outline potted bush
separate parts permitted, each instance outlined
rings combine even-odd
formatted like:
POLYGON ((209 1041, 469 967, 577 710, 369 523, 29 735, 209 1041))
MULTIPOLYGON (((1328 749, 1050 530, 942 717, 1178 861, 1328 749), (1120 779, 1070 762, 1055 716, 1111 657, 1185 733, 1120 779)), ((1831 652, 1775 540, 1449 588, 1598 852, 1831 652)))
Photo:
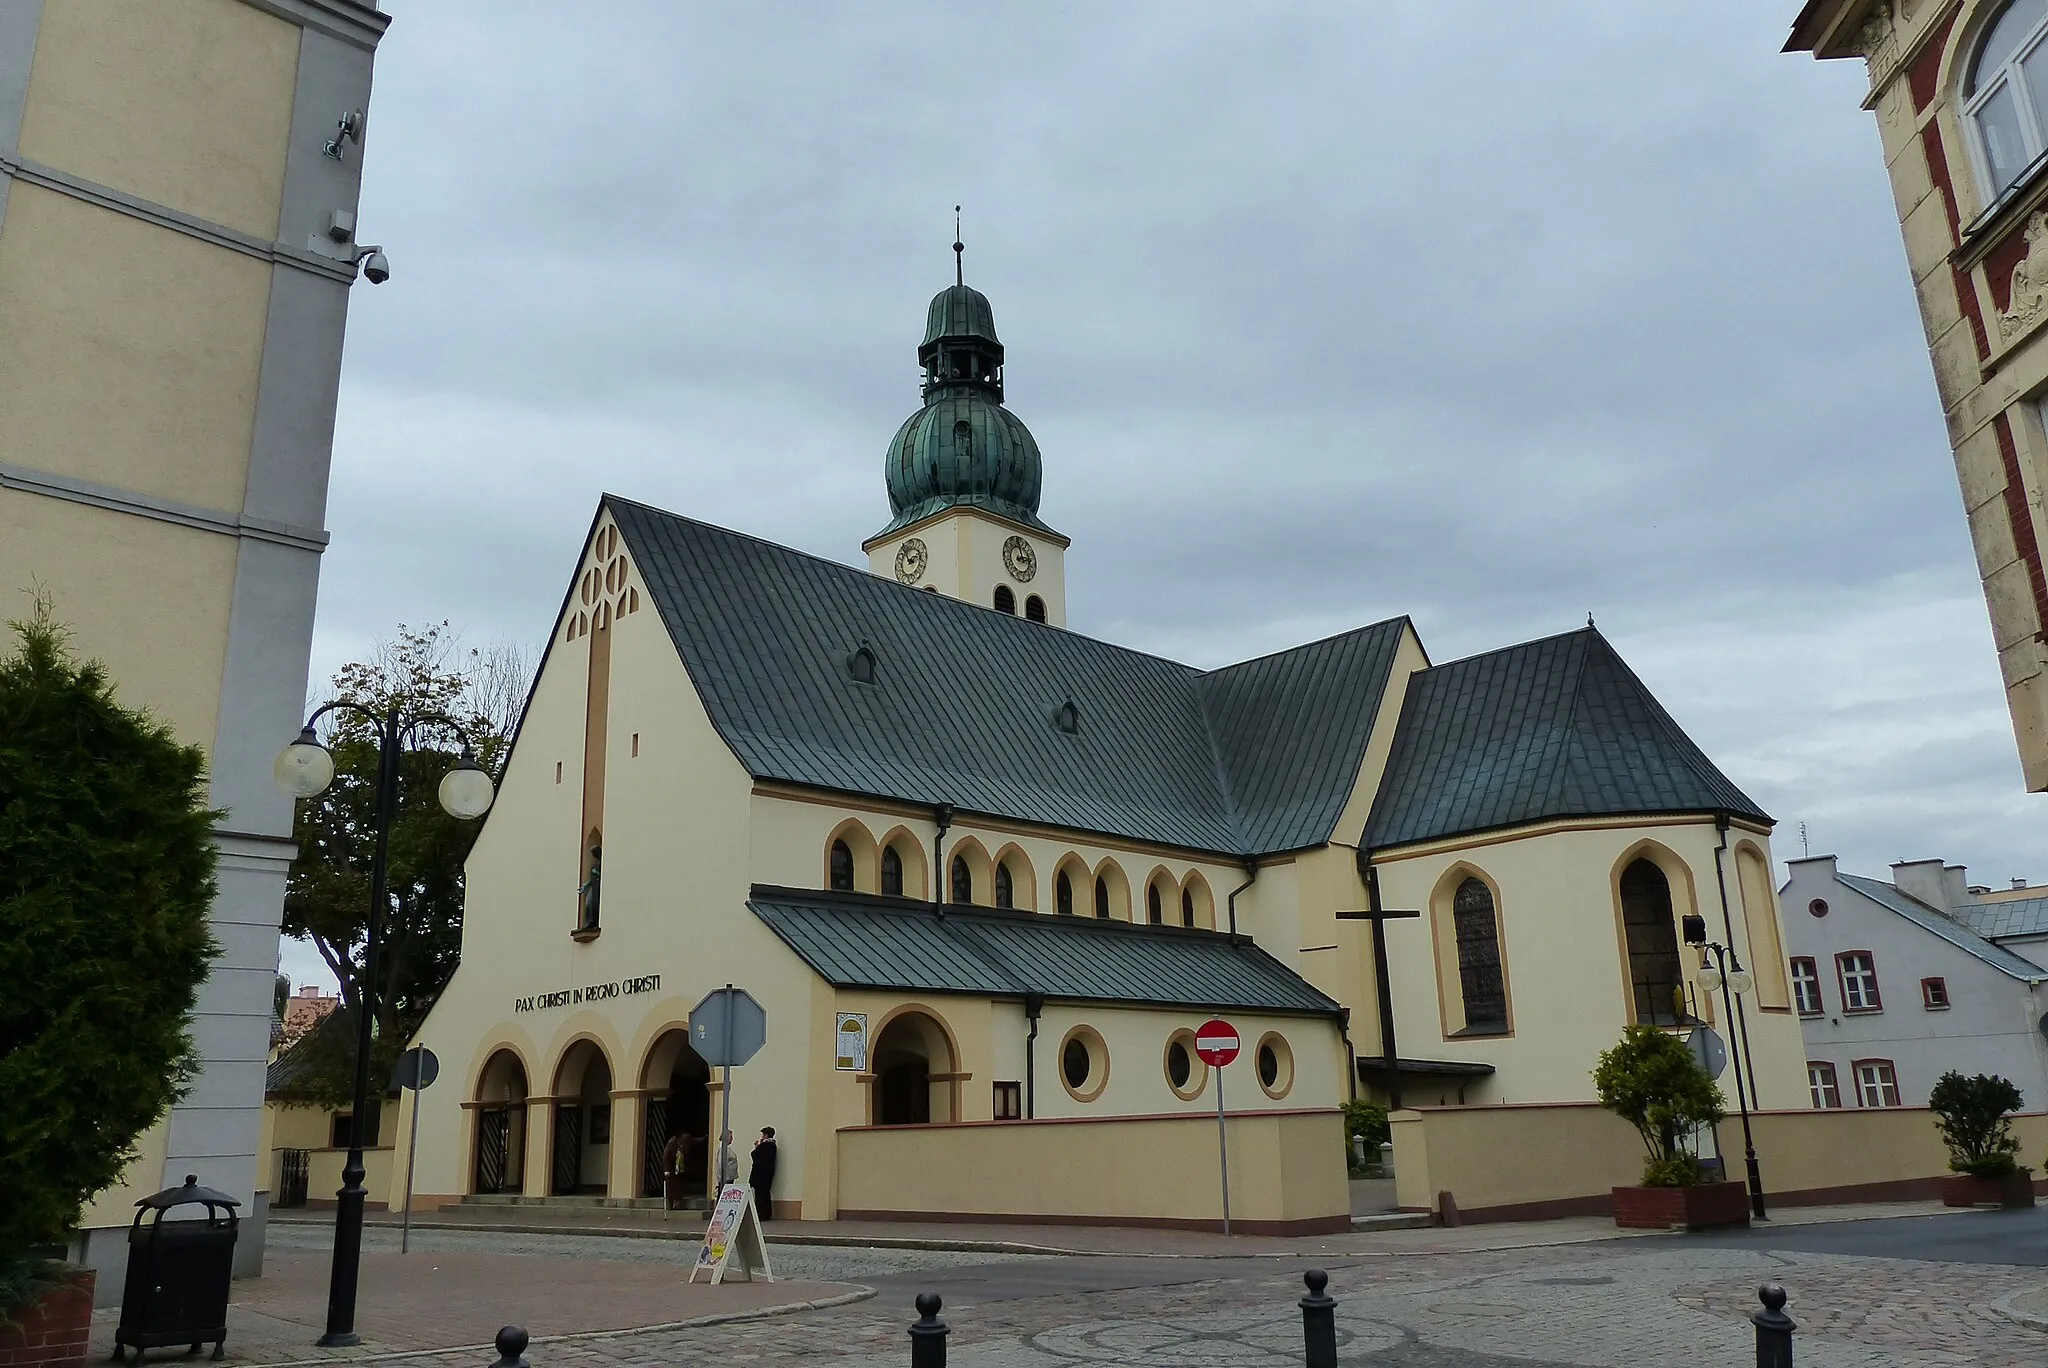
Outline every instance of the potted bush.
POLYGON ((2018 1142, 2011 1133, 2009 1115, 2022 1105, 2022 1094, 2010 1080, 1993 1075, 1964 1076, 1953 1070, 1943 1074, 1930 1093, 1929 1106, 1936 1118, 1937 1130, 1950 1152, 1950 1169, 1956 1176, 1942 1180, 1943 1204, 1954 1207, 1980 1206, 2029 1207, 2036 1204, 2030 1171, 2017 1165, 2018 1142))
POLYGON ((1600 1106, 1629 1122, 1642 1138, 1647 1154, 1641 1185, 1613 1187, 1613 1217, 1620 1228, 1693 1229, 1749 1223, 1749 1207, 1744 1183, 1731 1181, 1707 1182, 1699 1159, 1683 1147, 1683 1137, 1724 1117, 1723 1104, 1716 1084, 1679 1038, 1649 1025, 1629 1026, 1619 1042, 1601 1055, 1593 1077, 1600 1106))
POLYGON ((120 1179, 136 1138, 163 1115, 197 1062, 187 1023, 214 949, 208 926, 215 859, 203 753, 179 744, 162 723, 120 705, 100 666, 75 662, 43 602, 31 622, 13 624, 18 648, 0 657, 0 984, 0 1097, 0 1305, 0 1365, 83 1364, 94 1288, 93 1271, 68 1268, 51 1257, 69 1242, 85 1202, 120 1179))

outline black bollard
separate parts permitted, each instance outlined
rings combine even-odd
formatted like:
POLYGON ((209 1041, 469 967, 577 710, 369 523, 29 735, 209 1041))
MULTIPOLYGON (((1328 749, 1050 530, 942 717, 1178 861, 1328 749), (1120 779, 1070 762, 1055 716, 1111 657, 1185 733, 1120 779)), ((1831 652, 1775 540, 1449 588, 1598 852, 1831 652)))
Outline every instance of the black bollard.
POLYGON ((910 1368, 945 1368, 947 1357, 947 1337, 950 1332, 946 1322, 937 1315, 943 1302, 937 1293, 926 1291, 916 1297, 915 1304, 921 1318, 908 1329, 912 1343, 910 1368))
POLYGON ((1299 1301, 1303 1319, 1306 1368, 1337 1368, 1337 1349, 1334 1316, 1335 1300, 1324 1293, 1329 1277, 1323 1269, 1309 1269, 1303 1279, 1309 1293, 1299 1301))
POLYGON ((495 1336, 495 1345, 500 1356, 490 1368, 531 1368, 523 1354, 530 1341, 529 1333, 522 1326, 506 1325, 495 1336))
POLYGON ((1758 1297, 1764 1309, 1751 1315, 1755 1328, 1756 1368, 1793 1368, 1792 1337, 1797 1325, 1783 1310, 1787 1300, 1786 1290, 1779 1283, 1767 1282, 1758 1287, 1758 1297))

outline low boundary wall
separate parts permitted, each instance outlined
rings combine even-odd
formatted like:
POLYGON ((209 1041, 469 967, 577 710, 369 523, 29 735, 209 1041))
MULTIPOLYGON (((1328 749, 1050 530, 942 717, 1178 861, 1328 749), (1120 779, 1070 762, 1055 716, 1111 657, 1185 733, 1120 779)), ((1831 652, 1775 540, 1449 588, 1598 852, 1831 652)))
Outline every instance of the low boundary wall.
MULTIPOLYGON (((1221 1230, 1221 1204, 1216 1117, 1195 1113, 1159 1116, 1057 1119, 846 1128, 837 1131, 837 1214, 838 1219, 1111 1225, 1221 1230)), ((1341 1115, 1334 1110, 1256 1112, 1230 1115, 1227 1124, 1233 1230, 1251 1234, 1329 1233, 1351 1228, 1341 1115)))
MULTIPOLYGON (((1398 1204, 1405 1210, 1431 1211, 1465 1223, 1611 1214, 1611 1188, 1639 1182, 1644 1153, 1634 1129, 1591 1102, 1435 1108, 1400 1111, 1391 1118, 1398 1204), (1451 1212, 1442 1211, 1441 1194, 1451 1195, 1451 1212)), ((1790 1206, 1935 1197, 1949 1159, 1927 1108, 1842 1109, 1752 1112, 1751 1125, 1767 1202, 1790 1206)), ((2016 1115, 2013 1128, 2021 1143, 2019 1162, 2037 1171, 2037 1188, 2048 1189, 2038 1176, 2048 1165, 2048 1112, 2016 1115)), ((1729 1178, 1744 1178, 1741 1121, 1733 1114, 1718 1129, 1729 1178)))

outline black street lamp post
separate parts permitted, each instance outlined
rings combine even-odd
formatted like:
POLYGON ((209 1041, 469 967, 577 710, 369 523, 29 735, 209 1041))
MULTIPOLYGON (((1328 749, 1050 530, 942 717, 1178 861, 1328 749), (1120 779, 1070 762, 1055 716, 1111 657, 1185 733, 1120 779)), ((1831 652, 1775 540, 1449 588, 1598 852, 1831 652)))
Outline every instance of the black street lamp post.
POLYGON ((1751 1125, 1748 1092, 1754 1090, 1755 1078, 1752 1059, 1745 1087, 1745 1061, 1748 1057, 1746 1025, 1739 998, 1753 986, 1753 976, 1743 968, 1733 947, 1706 940, 1705 918, 1689 914, 1683 919, 1687 943, 1701 949, 1703 961, 1709 952, 1716 963, 1708 965, 1703 962, 1699 973, 1699 984, 1711 994, 1718 986, 1723 1000, 1724 1018, 1732 1024, 1729 1054, 1734 1067, 1739 1109, 1744 1139, 1746 1174, 1753 1219, 1768 1220, 1768 1215, 1751 1125))
POLYGON ((334 757, 316 737, 315 725, 324 715, 338 710, 356 713, 376 726, 379 744, 374 825, 374 852, 362 979, 359 986, 357 1035, 350 1145, 338 1196, 326 1332, 317 1343, 327 1347, 355 1346, 361 1342, 354 1329, 363 1217, 366 1202, 364 1148, 380 937, 388 896, 388 847, 399 796, 399 768, 403 741, 420 724, 438 724, 452 729, 464 741, 460 760, 442 778, 437 792, 441 806, 452 816, 465 820, 479 817, 490 808, 495 792, 488 774, 476 763, 466 731, 455 720, 439 714, 408 715, 398 702, 381 714, 353 702, 335 701, 323 705, 310 716, 298 738, 281 752, 273 769, 279 787, 296 799, 310 799, 325 791, 334 778, 334 757))

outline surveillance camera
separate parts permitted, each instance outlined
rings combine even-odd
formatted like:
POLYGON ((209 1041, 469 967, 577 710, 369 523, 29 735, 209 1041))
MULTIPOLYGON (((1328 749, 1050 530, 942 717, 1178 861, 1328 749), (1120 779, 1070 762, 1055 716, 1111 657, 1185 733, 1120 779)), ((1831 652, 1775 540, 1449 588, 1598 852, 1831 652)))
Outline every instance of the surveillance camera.
POLYGON ((374 285, 383 283, 390 278, 389 261, 381 250, 371 250, 363 261, 362 266, 363 275, 374 285))

